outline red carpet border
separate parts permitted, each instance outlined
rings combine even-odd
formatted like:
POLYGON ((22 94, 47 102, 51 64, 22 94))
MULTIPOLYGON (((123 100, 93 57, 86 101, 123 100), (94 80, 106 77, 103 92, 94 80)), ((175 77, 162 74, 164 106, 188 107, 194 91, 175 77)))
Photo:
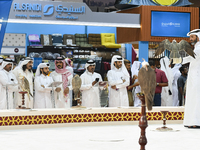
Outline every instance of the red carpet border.
MULTIPOLYGON (((4 126, 23 125, 29 125, 46 124, 50 124, 69 123, 74 123, 93 122, 101 122, 128 121, 138 121, 140 118, 140 113, 134 113, 130 112, 132 113, 109 113, 89 114, 78 114, 50 115, 43 115, 23 116, 8 116, 0 117, 0 126, 4 126)), ((168 112, 166 115, 166 119, 169 120, 183 120, 184 114, 184 112, 168 112)), ((161 120, 163 119, 163 115, 159 112, 147 112, 147 120, 152 120, 150 121, 157 120, 161 120)))

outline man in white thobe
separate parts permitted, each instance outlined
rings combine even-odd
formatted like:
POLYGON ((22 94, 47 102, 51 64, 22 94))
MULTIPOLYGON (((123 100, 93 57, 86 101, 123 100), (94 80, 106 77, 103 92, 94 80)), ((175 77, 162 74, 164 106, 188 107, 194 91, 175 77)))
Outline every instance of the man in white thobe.
POLYGON ((173 75, 172 90, 173 102, 173 106, 179 106, 178 92, 177 83, 178 78, 182 75, 181 74, 179 70, 179 69, 182 65, 181 64, 177 64, 173 65, 171 64, 172 71, 173 75))
POLYGON ((107 75, 109 87, 109 107, 128 107, 129 105, 129 103, 127 91, 126 87, 129 85, 130 81, 130 77, 128 72, 124 64, 124 60, 121 56, 117 55, 115 55, 112 57, 111 64, 111 69, 112 70, 108 71, 107 75))
MULTIPOLYGON (((141 101, 137 95, 136 94, 141 92, 141 88, 139 84, 138 79, 136 79, 134 83, 135 84, 137 85, 134 90, 133 94, 134 98, 134 107, 140 107, 141 105, 141 101)), ((133 76, 136 75, 134 76, 138 76, 139 71, 141 63, 140 61, 134 61, 132 67, 131 66, 131 71, 133 76)))
POLYGON ((12 72, 11 69, 12 71, 13 64, 11 59, 5 59, 2 63, 1 67, 2 67, 0 71, 0 97, 1 95, 0 102, 0 109, 14 109, 13 102, 13 92, 18 90, 18 86, 14 84, 18 84, 18 82, 15 76, 12 72))
POLYGON ((160 59, 160 63, 161 67, 160 70, 164 71, 168 80, 168 86, 164 87, 162 87, 161 98, 161 106, 173 106, 173 95, 172 97, 173 93, 172 88, 173 76, 172 71, 170 67, 170 62, 168 57, 166 55, 165 57, 160 59))
POLYGON ((70 108, 70 101, 69 90, 72 90, 72 80, 73 76, 70 72, 70 71, 66 69, 66 65, 65 60, 63 57, 57 57, 55 61, 55 71, 53 71, 50 75, 53 79, 54 82, 62 82, 64 83, 55 88, 54 95, 55 102, 56 108, 70 108))
MULTIPOLYGON (((67 58, 65 58, 66 65, 66 69, 70 71, 69 72, 73 75, 74 73, 73 69, 71 65, 71 60, 67 58)), ((73 98, 73 91, 71 90, 69 91, 70 99, 70 106, 72 106, 73 98)))
POLYGON ((13 70, 14 71, 18 69, 20 69, 21 65, 21 64, 24 60, 26 58, 21 58, 18 64, 13 70))
POLYGON ((101 75, 95 72, 94 72, 96 64, 95 61, 91 60, 88 60, 85 66, 86 70, 80 77, 82 82, 81 88, 80 89, 82 93, 82 106, 91 107, 100 107, 100 91, 98 83, 102 81, 102 79, 101 75))
POLYGON ((200 94, 199 90, 200 84, 200 29, 196 29, 191 31, 186 35, 189 36, 190 36, 190 40, 194 47, 195 58, 191 57, 192 56, 184 57, 183 60, 182 64, 190 63, 190 65, 188 73, 186 89, 186 97, 185 106, 184 121, 184 125, 189 127, 190 128, 195 128, 200 127, 200 104, 200 94))
MULTIPOLYGON (((31 94, 33 95, 33 81, 34 77, 32 69, 33 64, 33 60, 29 57, 28 57, 23 60, 25 61, 23 61, 18 69, 14 69, 13 72, 17 79, 20 85, 21 82, 20 79, 23 75, 27 80, 28 80, 31 94)), ((33 108, 33 97, 29 94, 30 95, 26 94, 25 93, 25 107, 27 108, 33 108)), ((21 91, 23 90, 21 89, 17 92, 16 93, 16 101, 17 103, 15 104, 17 108, 18 107, 24 107, 24 106, 22 106, 22 94, 19 94, 20 90, 21 91)))
POLYGON ((73 69, 71 65, 71 60, 69 58, 65 58, 66 65, 66 69, 69 70, 72 75, 73 75, 74 72, 73 69))
POLYGON ((49 64, 47 63, 40 63, 37 68, 35 76, 35 99, 34 108, 52 108, 51 96, 51 92, 52 88, 47 86, 54 82, 53 81, 52 77, 50 77, 48 76, 49 70, 49 64))

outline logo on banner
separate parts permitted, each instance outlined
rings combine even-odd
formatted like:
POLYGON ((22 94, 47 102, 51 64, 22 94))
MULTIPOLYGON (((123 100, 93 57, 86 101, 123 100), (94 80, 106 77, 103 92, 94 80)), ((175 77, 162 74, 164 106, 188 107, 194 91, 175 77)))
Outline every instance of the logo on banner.
POLYGON ((2 24, 0 24, 0 30, 1 32, 1 28, 2 24))
POLYGON ((166 27, 170 26, 179 27, 181 26, 181 23, 167 22, 162 22, 161 25, 162 27, 166 27))
POLYGON ((18 53, 19 51, 18 47, 17 49, 16 47, 14 50, 15 53, 18 53))
POLYGON ((46 15, 52 15, 54 11, 54 6, 52 5, 45 5, 43 9, 43 14, 46 15))

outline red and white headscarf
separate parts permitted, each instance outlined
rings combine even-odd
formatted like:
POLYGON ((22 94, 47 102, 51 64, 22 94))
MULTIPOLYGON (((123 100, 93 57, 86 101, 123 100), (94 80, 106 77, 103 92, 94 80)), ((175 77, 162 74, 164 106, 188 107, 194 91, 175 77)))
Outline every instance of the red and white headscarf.
MULTIPOLYGON (((55 61, 55 71, 60 74, 62 74, 63 88, 64 89, 66 89, 68 85, 68 78, 71 74, 68 69, 66 69, 65 59, 62 57, 57 57, 57 59, 55 61), (60 69, 56 66, 56 62, 58 61, 61 61, 63 63, 63 67, 64 68, 60 69)), ((66 96, 69 94, 64 95, 66 96)))
POLYGON ((69 65, 68 66, 72 67, 71 64, 71 60, 69 58, 65 58, 65 62, 69 65))

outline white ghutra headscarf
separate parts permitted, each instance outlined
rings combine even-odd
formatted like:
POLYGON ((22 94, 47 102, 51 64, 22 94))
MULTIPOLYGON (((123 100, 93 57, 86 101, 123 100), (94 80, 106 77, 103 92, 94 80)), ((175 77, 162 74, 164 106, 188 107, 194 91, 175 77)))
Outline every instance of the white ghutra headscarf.
POLYGON ((40 74, 40 69, 43 68, 48 67, 49 69, 50 65, 47 63, 40 63, 37 68, 35 75, 36 76, 40 76, 41 72, 40 74))
POLYGON ((1 70, 4 69, 5 66, 9 64, 12 64, 12 66, 11 71, 13 67, 13 62, 11 59, 7 58, 5 59, 4 59, 1 66, 1 70))
POLYGON ((125 76, 129 77, 130 79, 130 76, 125 66, 124 62, 124 58, 122 58, 122 57, 118 55, 114 55, 112 58, 111 63, 111 70, 113 70, 118 69, 114 66, 114 62, 117 61, 122 61, 122 67, 120 68, 125 76))
POLYGON ((91 65, 95 65, 96 67, 96 64, 94 60, 88 60, 85 65, 86 72, 87 70, 88 72, 87 68, 91 65))

